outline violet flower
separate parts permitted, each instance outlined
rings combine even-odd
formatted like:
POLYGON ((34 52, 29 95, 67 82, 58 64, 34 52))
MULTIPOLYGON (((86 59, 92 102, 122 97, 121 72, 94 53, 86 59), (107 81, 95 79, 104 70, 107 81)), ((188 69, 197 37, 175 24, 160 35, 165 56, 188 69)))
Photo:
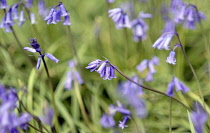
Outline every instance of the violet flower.
POLYGON ((124 116, 123 119, 123 121, 119 121, 120 124, 119 125, 120 128, 125 129, 123 128, 128 127, 126 124, 127 122, 130 118, 130 116, 124 116))
POLYGON ((165 33, 159 37, 157 41, 154 43, 152 47, 154 48, 158 48, 159 50, 166 49, 164 50, 169 50, 170 45, 169 47, 170 42, 172 39, 174 35, 174 32, 168 32, 170 33, 165 33))
POLYGON ((131 26, 129 18, 127 14, 125 13, 124 12, 121 8, 114 8, 116 9, 112 9, 108 11, 109 15, 109 17, 112 17, 112 19, 115 23, 117 29, 126 28, 131 28, 131 26))
POLYGON ((59 4, 53 7, 50 11, 49 15, 45 17, 44 21, 47 21, 48 26, 50 24, 57 24, 57 22, 61 21, 61 16, 65 17, 64 18, 64 22, 63 25, 71 25, 70 20, 69 12, 67 11, 65 7, 62 3, 63 2, 59 2, 59 4))
POLYGON ((102 127, 107 128, 111 128, 115 126, 115 124, 116 124, 114 119, 112 115, 106 114, 104 113, 101 118, 100 121, 100 125, 101 123, 102 127))
POLYGON ((147 68, 149 71, 147 74, 146 78, 144 80, 148 82, 153 81, 153 74, 157 72, 156 71, 154 67, 155 65, 159 65, 159 58, 154 56, 151 60, 146 60, 148 59, 143 60, 140 64, 136 66, 136 69, 141 73, 147 68))
POLYGON ((134 41, 138 42, 142 40, 146 39, 146 33, 148 29, 148 26, 147 25, 142 18, 138 18, 134 20, 131 22, 131 24, 133 33, 133 37, 134 41))
POLYGON ((182 82, 177 79, 179 78, 173 77, 172 81, 168 84, 168 88, 166 94, 171 97, 172 97, 175 95, 173 94, 174 90, 175 86, 176 87, 176 91, 182 91, 182 93, 185 93, 189 91, 189 87, 188 89, 182 82))
POLYGON ((208 119, 208 115, 201 105, 198 103, 197 102, 194 106, 194 111, 191 112, 190 115, 193 125, 195 129, 196 133, 203 133, 203 127, 206 122, 208 119))
POLYGON ((72 88, 73 82, 77 81, 79 84, 83 84, 83 80, 80 75, 80 74, 76 69, 76 65, 75 61, 71 60, 69 62, 69 69, 67 73, 66 78, 64 85, 66 89, 71 90, 72 88))
POLYGON ((5 0, 1 0, 0 3, 0 9, 6 9, 7 7, 7 1, 5 0))
POLYGON ((39 117, 41 121, 48 125, 52 127, 53 126, 52 122, 53 122, 54 111, 51 107, 47 106, 44 106, 43 111, 43 115, 39 117))
POLYGON ((170 64, 175 65, 176 63, 176 61, 175 57, 176 53, 173 51, 172 50, 167 58, 166 62, 170 64))
POLYGON ((106 61, 102 61, 98 59, 96 60, 95 60, 88 64, 88 67, 87 65, 86 69, 90 69, 91 72, 95 71, 99 73, 101 77, 103 77, 104 80, 111 80, 112 78, 116 78, 115 75, 115 66, 114 66, 110 63, 108 59, 106 61))
POLYGON ((59 60, 51 54, 49 53, 43 54, 41 53, 41 49, 39 44, 36 39, 37 38, 31 38, 30 41, 30 46, 33 48, 28 47, 24 47, 24 50, 26 50, 33 53, 37 53, 37 51, 40 55, 37 62, 36 69, 39 69, 41 62, 41 57, 43 57, 44 59, 45 56, 51 60, 57 63, 59 62, 59 60))

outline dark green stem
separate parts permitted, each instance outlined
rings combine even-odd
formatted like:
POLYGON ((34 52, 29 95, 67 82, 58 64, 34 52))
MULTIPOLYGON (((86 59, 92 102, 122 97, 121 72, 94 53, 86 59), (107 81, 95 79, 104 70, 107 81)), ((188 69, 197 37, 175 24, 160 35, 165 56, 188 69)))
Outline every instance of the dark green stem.
POLYGON ((170 97, 170 105, 169 118, 169 133, 172 133, 172 99, 170 97))
POLYGON ((48 79, 49 86, 51 95, 51 99, 55 113, 54 117, 55 119, 55 127, 57 132, 59 133, 59 125, 58 118, 58 114, 55 102, 54 94, 54 90, 53 89, 52 83, 48 69, 48 68, 43 55, 40 51, 39 53, 40 55, 44 64, 44 66, 48 79))

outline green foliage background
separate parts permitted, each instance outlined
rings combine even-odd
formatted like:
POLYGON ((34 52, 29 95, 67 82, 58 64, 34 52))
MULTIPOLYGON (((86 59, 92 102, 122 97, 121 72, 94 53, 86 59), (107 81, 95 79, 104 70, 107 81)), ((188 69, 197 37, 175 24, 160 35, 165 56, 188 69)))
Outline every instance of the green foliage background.
MULTIPOLYGON (((117 100, 125 103, 116 90, 118 83, 125 80, 122 76, 117 73, 117 78, 108 81, 104 80, 95 72, 91 73, 84 68, 94 59, 103 59, 103 56, 109 59, 112 64, 116 66, 127 75, 131 76, 138 73, 140 77, 145 78, 145 73, 141 74, 137 72, 136 67, 143 59, 150 59, 154 56, 160 57, 160 65, 156 67, 157 72, 154 76, 154 81, 150 83, 145 83, 145 85, 166 93, 167 86, 174 75, 182 81, 191 89, 187 94, 176 93, 176 97, 185 104, 192 106, 193 101, 201 101, 199 91, 194 76, 181 51, 181 49, 177 49, 177 65, 168 65, 165 61, 170 51, 153 49, 152 45, 161 34, 164 23, 161 18, 160 9, 163 7, 160 5, 164 3, 169 5, 170 1, 164 0, 152 0, 142 3, 134 0, 136 16, 141 11, 153 14, 153 18, 145 20, 149 27, 147 39, 139 43, 132 41, 132 32, 128 29, 117 30, 112 20, 108 17, 107 10, 118 7, 121 3, 127 1, 119 0, 112 4, 107 5, 106 1, 92 0, 63 0, 62 2, 70 13, 72 26, 70 26, 76 48, 82 68, 82 76, 84 80, 84 84, 79 86, 75 83, 72 90, 65 90, 64 85, 67 69, 68 71, 68 60, 75 59, 71 44, 71 40, 67 26, 62 25, 62 23, 47 25, 43 18, 38 15, 37 0, 31 10, 35 13, 37 21, 36 25, 31 25, 28 18, 23 27, 13 26, 19 40, 24 47, 29 46, 29 39, 36 37, 42 48, 47 53, 51 53, 60 60, 57 64, 47 59, 47 63, 55 91, 55 99, 59 115, 60 129, 60 133, 68 133, 72 132, 87 133, 91 132, 90 127, 97 133, 114 132, 133 133, 138 132, 133 121, 128 122, 129 127, 123 130, 117 127, 113 129, 105 129, 100 126, 100 118, 103 112, 107 112, 109 104, 116 104, 117 100), (84 120, 75 91, 78 87, 79 88, 85 107, 88 118, 89 127, 84 120)), ((51 105, 51 98, 47 81, 47 76, 43 66, 38 70, 34 70, 38 55, 30 56, 34 63, 34 67, 30 65, 17 43, 12 33, 5 33, 2 28, 0 31, 0 82, 5 85, 15 87, 19 92, 19 97, 30 112, 37 116, 41 116, 43 107, 47 104, 51 105)), ((209 11, 210 3, 206 0, 191 0, 190 3, 196 5, 198 9, 206 14, 207 19, 202 21, 203 31, 197 23, 195 30, 186 29, 181 25, 176 27, 189 59, 193 66, 199 79, 207 108, 210 104, 209 73, 210 75, 209 67, 210 58, 209 45, 209 18, 210 14, 209 11)), ((148 116, 143 119, 134 117, 139 129, 143 133, 155 133, 159 132, 164 133, 169 132, 169 120, 170 98, 145 90, 145 94, 141 97, 145 100, 148 112, 148 116)), ((189 122, 187 110, 178 103, 173 102, 172 109, 172 125, 173 133, 186 133, 193 132, 189 122)), ((50 8, 51 6, 56 5, 58 1, 46 0, 46 6, 50 8)), ((174 37, 171 43, 171 47, 179 41, 174 37)), ((209 132, 209 119, 205 128, 205 133, 209 132)), ((116 116, 116 123, 123 118, 120 116, 116 116)), ((11 0, 7 2, 10 5, 16 2, 11 0)), ((39 127, 33 120, 30 124, 39 127)), ((5 13, 1 10, 1 19, 5 13)), ((37 132, 31 128, 30 133, 37 132)), ((27 55, 32 55, 28 51, 27 55)))

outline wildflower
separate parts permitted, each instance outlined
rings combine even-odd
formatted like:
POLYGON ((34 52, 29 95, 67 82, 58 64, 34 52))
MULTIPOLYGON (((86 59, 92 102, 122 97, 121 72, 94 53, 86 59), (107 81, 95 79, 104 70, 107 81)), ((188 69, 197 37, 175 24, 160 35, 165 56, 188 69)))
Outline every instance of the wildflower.
POLYGON ((116 1, 114 0, 107 0, 108 3, 114 3, 116 1))
POLYGON ((169 44, 172 38, 173 38, 174 32, 170 33, 165 33, 161 36, 160 36, 156 42, 154 43, 152 47, 154 48, 158 48, 160 50, 164 49, 169 50, 169 44))
POLYGON ((26 8, 31 8, 33 4, 33 0, 26 0, 26 5, 25 3, 26 8))
POLYGON ((174 77, 173 77, 172 81, 168 84, 168 88, 166 94, 171 97, 175 96, 174 95, 173 92, 175 87, 176 87, 176 91, 182 91, 183 93, 187 93, 185 92, 189 91, 189 87, 188 89, 183 83, 178 80, 178 78, 174 77))
POLYGON ((111 128, 115 126, 115 121, 112 115, 106 114, 104 113, 101 118, 100 121, 100 125, 101 123, 102 127, 107 128, 111 128))
POLYGON ((175 57, 176 53, 173 51, 172 50, 167 58, 166 62, 170 64, 176 65, 174 64, 176 64, 176 60, 175 57))
POLYGON ((45 2, 43 0, 39 0, 38 3, 38 8, 39 14, 43 17, 47 16, 48 11, 47 10, 45 7, 45 2))
POLYGON ((7 1, 5 0, 1 0, 0 3, 1 1, 0 5, 0 9, 6 9, 7 7, 7 1))
POLYGON ((36 23, 35 18, 35 14, 34 13, 30 13, 30 16, 31 24, 35 24, 36 23))
POLYGON ((61 3, 63 2, 59 2, 59 4, 53 7, 50 11, 49 15, 46 17, 45 17, 44 21, 47 21, 48 26, 50 24, 57 24, 57 22, 61 21, 61 16, 64 16, 64 21, 63 25, 71 25, 70 20, 69 12, 67 11, 66 10, 65 6, 61 3))
POLYGON ((119 121, 120 124, 119 125, 120 128, 125 129, 123 128, 128 127, 126 124, 127 122, 130 118, 130 116, 124 116, 123 119, 123 121, 119 121))
POLYGON ((176 26, 174 22, 171 20, 166 20, 165 23, 164 28, 162 32, 164 33, 171 32, 175 32, 175 26, 176 26))
POLYGON ((23 9, 20 13, 19 22, 19 26, 22 26, 26 20, 24 17, 24 13, 23 9))
POLYGON ((111 80, 112 78, 116 78, 115 75, 115 68, 114 66, 110 64, 109 60, 103 61, 102 61, 98 59, 96 60, 95 60, 88 64, 88 67, 87 65, 86 69, 90 69, 91 72, 95 71, 99 73, 101 77, 103 77, 104 80, 111 80))
POLYGON ((131 26, 129 18, 127 14, 125 13, 124 12, 121 8, 114 8, 116 9, 112 9, 108 11, 109 15, 109 17, 112 17, 112 19, 115 23, 117 29, 126 28, 131 28, 131 26))
POLYGON ((148 59, 143 60, 140 64, 136 66, 136 68, 141 74, 147 67, 149 71, 146 76, 145 81, 150 82, 148 81, 153 81, 153 74, 157 72, 156 71, 154 67, 155 65, 159 65, 159 58, 154 56, 151 60, 146 60, 148 59))
POLYGON ((41 121, 48 125, 52 127, 54 125, 52 125, 54 113, 54 111, 51 107, 47 106, 44 106, 43 111, 43 115, 39 117, 41 121))
POLYGON ((206 122, 208 118, 208 115, 205 111, 200 104, 196 103, 194 106, 195 109, 190 114, 191 119, 196 132, 199 133, 203 133, 203 127, 206 122))
POLYGON ((146 39, 146 31, 148 30, 148 26, 147 25, 142 18, 137 18, 139 19, 136 19, 131 22, 133 34, 134 41, 138 42, 138 41, 146 39))
POLYGON ((26 50, 30 52, 34 53, 38 52, 40 55, 37 62, 36 69, 39 69, 41 62, 41 57, 44 58, 45 56, 51 60, 57 63, 59 62, 59 60, 51 54, 49 53, 43 54, 41 53, 41 49, 39 44, 36 39, 37 38, 31 38, 30 41, 30 46, 33 48, 28 47, 24 47, 24 50, 26 50))
POLYGON ((76 63, 75 62, 71 60, 70 62, 69 60, 69 71, 67 72, 65 84, 64 83, 65 88, 69 90, 72 89, 72 85, 74 81, 76 81, 80 84, 83 84, 83 79, 81 77, 79 72, 75 70, 77 69, 75 67, 76 63))
POLYGON ((19 116, 15 114, 15 110, 17 106, 18 98, 18 96, 16 90, 13 88, 6 88, 2 85, 0 85, 0 99, 1 103, 0 110, 0 132, 12 132, 19 131, 16 129, 20 129, 23 125, 25 125, 32 119, 31 115, 27 113, 23 113, 20 115, 19 116))

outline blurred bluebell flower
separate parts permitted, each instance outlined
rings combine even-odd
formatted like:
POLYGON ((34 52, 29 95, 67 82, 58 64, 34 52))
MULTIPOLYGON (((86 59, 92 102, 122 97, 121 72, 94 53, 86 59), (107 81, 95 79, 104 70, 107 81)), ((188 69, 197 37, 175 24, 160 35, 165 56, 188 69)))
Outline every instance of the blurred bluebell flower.
POLYGON ((36 22, 35 14, 34 13, 30 13, 30 18, 31 24, 35 24, 36 22))
POLYGON ((20 11, 19 24, 19 26, 22 26, 26 20, 24 17, 24 11, 22 11, 24 10, 20 11))
POLYGON ((104 113, 101 118, 100 121, 100 125, 101 123, 102 127, 107 128, 111 128, 115 126, 115 121, 112 115, 108 114, 106 114, 104 113))
MULTIPOLYGON (((143 88, 136 85, 137 84, 132 83, 129 81, 126 82, 122 83, 118 86, 118 90, 121 94, 122 97, 125 98, 125 99, 129 105, 131 105, 134 110, 136 115, 141 118, 143 118, 147 115, 147 111, 146 106, 142 98, 138 97, 144 93, 142 89, 143 88)), ((136 76, 132 77, 131 79, 138 83, 142 84, 142 81, 139 81, 138 77, 136 76)))
POLYGON ((114 0, 107 0, 108 3, 114 3, 116 1, 114 0))
POLYGON ((154 43, 152 47, 154 48, 158 48, 159 50, 166 49, 164 50, 169 50, 170 45, 169 47, 170 42, 174 35, 174 32, 168 32, 170 33, 165 33, 159 37, 157 41, 154 43))
POLYGON ((146 39, 146 31, 148 30, 148 26, 147 25, 142 18, 136 18, 138 19, 134 19, 131 23, 133 33, 133 37, 134 41, 138 42, 139 41, 146 39))
POLYGON ((7 1, 5 0, 1 0, 0 3, 0 9, 6 9, 7 7, 7 1))
POLYGON ((88 64, 88 67, 87 65, 86 69, 90 69, 91 72, 95 71, 99 73, 101 77, 103 77, 104 80, 111 80, 112 78, 116 78, 115 75, 115 66, 111 65, 111 62, 110 64, 109 60, 102 61, 98 59, 96 60, 95 60, 88 64))
POLYGON ((24 47, 24 50, 26 50, 30 52, 34 53, 38 52, 40 55, 37 62, 36 69, 39 69, 41 62, 42 58, 41 60, 42 56, 44 59, 45 56, 51 60, 57 63, 59 62, 59 60, 51 54, 49 53, 43 54, 41 53, 41 49, 39 44, 36 39, 37 38, 31 38, 30 41, 30 46, 33 48, 28 47, 24 47))
POLYGON ((208 119, 208 115, 201 105, 199 103, 195 103, 194 106, 194 111, 191 112, 190 115, 193 125, 195 129, 196 133, 203 133, 203 127, 206 122, 208 119))
POLYGON ((139 17, 143 19, 148 18, 152 18, 152 14, 148 13, 144 13, 142 10, 139 14, 139 17))
POLYGON ((176 61, 175 57, 176 53, 173 51, 172 50, 167 58, 166 62, 170 64, 175 65, 176 63, 176 61))
POLYGON ((1 103, 0 110, 0 131, 1 133, 12 132, 18 132, 17 128, 18 129, 22 128, 22 126, 27 124, 32 118, 32 116, 27 113, 23 113, 19 115, 19 116, 15 114, 15 110, 17 106, 18 98, 16 90, 13 88, 6 88, 2 85, 0 85, 0 99, 1 103))
POLYGON ((116 9, 112 9, 108 11, 109 15, 109 17, 112 17, 112 19, 115 23, 117 29, 126 28, 131 28, 131 26, 129 18, 127 14, 120 8, 114 8, 116 9))
POLYGON ((146 68, 150 71, 146 74, 148 75, 146 76, 145 81, 149 82, 152 81, 153 81, 153 74, 157 72, 156 71, 154 67, 155 65, 159 65, 159 58, 154 56, 151 60, 146 60, 148 59, 143 60, 140 64, 136 66, 136 68, 141 74, 146 68))
POLYGON ((12 7, 13 20, 14 19, 19 19, 18 12, 19 3, 15 3, 12 7))
POLYGON ((161 31, 164 33, 171 32, 175 32, 175 28, 176 24, 171 20, 166 20, 164 25, 164 29, 161 31))
POLYGON ((57 22, 61 21, 61 16, 64 16, 64 21, 63 25, 71 25, 70 20, 69 12, 67 11, 65 7, 62 3, 63 2, 59 2, 59 4, 53 7, 50 11, 49 15, 46 17, 45 17, 44 21, 47 21, 48 26, 50 24, 57 24, 57 22))
POLYGON ((172 81, 168 84, 168 88, 166 94, 171 97, 172 97, 175 95, 173 94, 174 90, 175 86, 176 87, 176 91, 182 91, 182 93, 185 93, 189 91, 189 87, 188 89, 182 82, 177 79, 179 78, 173 77, 172 81))
POLYGON ((43 109, 43 115, 42 115, 39 117, 41 121, 48 125, 52 127, 53 126, 52 121, 53 123, 54 110, 50 107, 47 105, 45 105, 43 109))
POLYGON ((80 74, 76 69, 76 62, 72 60, 70 60, 69 63, 69 69, 67 73, 66 78, 64 85, 66 89, 71 90, 72 88, 73 82, 77 81, 79 84, 83 84, 83 80, 80 75, 80 74))
POLYGON ((45 2, 43 0, 39 0, 38 3, 38 10, 39 14, 43 17, 46 17, 48 13, 48 11, 45 6, 45 2))
POLYGON ((128 127, 126 124, 127 122, 130 118, 130 116, 124 116, 123 119, 123 121, 119 121, 119 127, 123 129, 126 127, 128 127))
POLYGON ((31 8, 33 5, 33 0, 25 0, 26 2, 25 7, 27 8, 31 8))

